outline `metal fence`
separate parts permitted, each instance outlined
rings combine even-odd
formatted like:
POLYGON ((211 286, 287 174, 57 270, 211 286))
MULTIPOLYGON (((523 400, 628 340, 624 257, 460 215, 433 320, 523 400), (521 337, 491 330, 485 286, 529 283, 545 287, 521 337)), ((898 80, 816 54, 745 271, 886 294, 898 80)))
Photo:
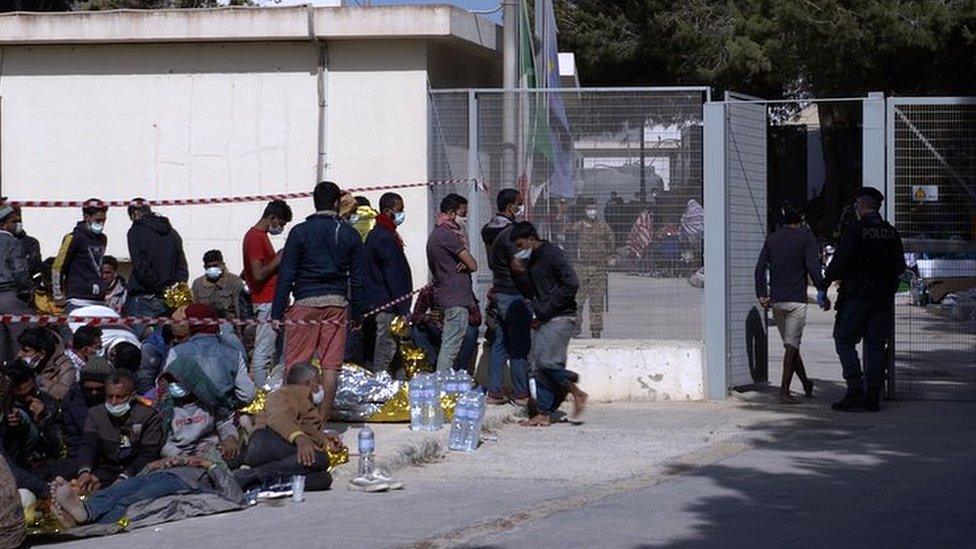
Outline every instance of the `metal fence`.
POLYGON ((933 398, 976 399, 976 99, 948 98, 897 98, 888 100, 888 173, 889 211, 904 240, 911 277, 904 285, 896 306, 894 389, 898 398, 933 398))
MULTIPOLYGON (((431 194, 432 214, 445 194, 456 191, 469 197, 469 236, 479 264, 488 265, 479 230, 494 214, 496 192, 505 187, 517 187, 526 198, 526 218, 535 223, 543 236, 560 245, 572 259, 582 284, 578 299, 582 309, 580 338, 702 340, 703 231, 702 108, 708 93, 705 88, 672 88, 664 89, 577 89, 553 91, 451 90, 430 92, 429 173, 434 180, 473 176, 483 188, 476 192, 471 185, 434 187, 431 194), (514 128, 504 128, 505 101, 516 115, 514 128)), ((486 266, 476 276, 476 292, 483 298, 492 280, 486 266)))

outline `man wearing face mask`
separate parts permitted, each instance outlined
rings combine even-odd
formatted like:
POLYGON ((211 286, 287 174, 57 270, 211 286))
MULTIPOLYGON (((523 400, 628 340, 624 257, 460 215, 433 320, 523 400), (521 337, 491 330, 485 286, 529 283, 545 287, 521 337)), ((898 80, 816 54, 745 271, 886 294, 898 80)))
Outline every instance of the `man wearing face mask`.
POLYGON ((81 370, 79 381, 73 385, 61 403, 61 411, 67 448, 66 466, 63 468, 68 476, 72 476, 77 469, 78 453, 88 415, 91 409, 99 406, 103 406, 105 401, 105 384, 108 377, 115 370, 104 358, 96 356, 90 359, 81 370))
POLYGON ((491 349, 491 356, 488 377, 488 404, 505 404, 510 399, 505 395, 503 385, 505 365, 509 364, 513 390, 512 398, 521 406, 528 404, 528 359, 526 346, 513 344, 517 341, 528 341, 530 337, 530 327, 531 315, 515 281, 515 277, 525 277, 524 273, 516 274, 511 270, 511 265, 518 250, 511 238, 511 231, 517 217, 524 209, 524 199, 516 189, 501 189, 496 198, 498 212, 482 229, 481 235, 486 247, 490 269, 492 273, 492 292, 489 304, 497 323, 491 349))
POLYGON ((101 265, 107 246, 107 239, 104 230, 107 214, 107 206, 99 199, 93 198, 86 201, 82 209, 83 220, 78 223, 71 233, 65 236, 52 267, 52 295, 56 303, 65 306, 68 314, 78 308, 90 305, 104 305, 104 299, 107 286, 101 276, 101 265))
MULTIPOLYGON (((14 235, 18 216, 10 205, 0 206, 0 311, 7 314, 30 314, 30 309, 20 296, 29 291, 28 266, 21 243, 14 235)), ((2 323, 0 327, 0 361, 7 361, 13 358, 17 351, 17 338, 26 326, 19 323, 2 323)))
POLYGON ((441 202, 436 224, 427 241, 426 250, 428 266, 431 273, 435 307, 443 311, 443 326, 441 350, 438 355, 437 368, 438 372, 450 372, 460 351, 468 325, 468 308, 476 302, 472 289, 471 275, 477 271, 477 262, 470 252, 465 232, 468 200, 456 194, 449 194, 441 202))
MULTIPOLYGON (((24 257, 27 263, 28 268, 27 273, 30 282, 22 293, 21 298, 27 303, 31 303, 33 299, 34 285, 33 280, 36 276, 40 275, 43 269, 43 259, 41 254, 39 241, 35 238, 27 234, 23 225, 23 217, 22 208, 16 204, 11 204, 14 210, 15 218, 12 233, 20 243, 22 248, 24 257)), ((7 197, 0 197, 0 207, 6 205, 7 201, 7 197)))
POLYGON ((856 221, 850 223, 844 231, 833 257, 818 288, 818 302, 825 302, 827 290, 834 281, 840 281, 833 336, 847 386, 847 394, 842 400, 833 404, 832 409, 840 411, 880 411, 881 392, 885 382, 885 347, 890 338, 893 319, 894 296, 898 288, 900 275, 905 271, 904 249, 899 232, 882 218, 879 211, 885 196, 875 188, 865 187, 858 191, 855 202, 856 221), (855 346, 863 340, 864 372, 855 346))
POLYGON ((209 250, 203 255, 204 275, 193 281, 192 290, 195 302, 210 305, 221 317, 231 319, 244 317, 239 310, 240 296, 245 290, 244 281, 239 277, 229 272, 225 266, 221 250, 209 250))
POLYGON ((603 317, 607 287, 608 268, 615 263, 615 247, 613 230, 603 219, 599 218, 596 202, 592 198, 584 201, 584 218, 571 225, 571 231, 578 235, 578 247, 574 263, 580 282, 580 289, 576 299, 581 308, 577 314, 577 337, 582 326, 582 310, 587 302, 590 333, 594 339, 600 338, 603 330, 603 317))
MULTIPOLYGON (((381 212, 375 219, 377 223, 367 236, 364 248, 364 308, 371 311, 409 293, 413 290, 411 269, 404 252, 404 242, 396 230, 405 221, 404 202, 401 196, 395 193, 384 193, 379 202, 381 212)), ((396 315, 406 315, 410 313, 410 299, 381 311, 375 315, 376 337, 373 362, 375 372, 388 371, 395 356, 397 348, 395 339, 391 332, 390 324, 396 315)))
POLYGON ((158 458, 164 440, 160 416, 154 409, 143 404, 135 398, 135 381, 131 373, 125 370, 115 370, 107 377, 105 385, 105 403, 90 410, 87 417, 78 454, 77 480, 82 492, 87 493, 109 486, 118 480, 135 476, 148 464, 158 458))
POLYGON ((17 339, 20 346, 19 357, 34 370, 38 386, 57 400, 62 400, 76 382, 78 371, 73 362, 66 354, 62 340, 55 332, 45 327, 32 327, 25 330, 17 339))
POLYGON ((337 449, 341 441, 335 437, 324 433, 323 409, 325 404, 325 393, 318 370, 308 363, 294 365, 287 373, 282 387, 268 395, 265 408, 257 418, 257 428, 250 438, 245 459, 250 468, 235 471, 234 477, 245 491, 278 478, 299 475, 306 476, 306 491, 325 490, 331 486, 327 449, 337 449))
MULTIPOLYGON (((275 252, 269 236, 281 235, 286 225, 292 221, 292 211, 289 205, 281 200, 273 200, 267 205, 261 218, 245 235, 243 241, 244 278, 251 293, 251 298, 257 320, 266 321, 270 318, 277 285, 279 265, 282 257, 282 251, 275 252)), ((250 363, 251 376, 257 386, 263 386, 275 354, 277 334, 272 324, 262 323, 256 327, 254 345, 250 363)))

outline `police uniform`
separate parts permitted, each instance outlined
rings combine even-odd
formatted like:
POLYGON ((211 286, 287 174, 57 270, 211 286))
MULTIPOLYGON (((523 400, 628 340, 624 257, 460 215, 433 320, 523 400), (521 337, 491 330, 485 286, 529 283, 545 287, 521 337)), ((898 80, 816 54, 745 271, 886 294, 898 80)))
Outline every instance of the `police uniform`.
POLYGON ((577 330, 582 325, 581 318, 584 303, 588 301, 589 315, 589 325, 593 336, 598 338, 603 330, 603 317, 607 287, 607 272, 610 259, 615 256, 614 237, 611 227, 601 219, 587 220, 579 222, 578 228, 579 244, 575 269, 578 275, 580 286, 577 298, 579 305, 577 313, 577 330))
MULTIPOLYGON (((890 337, 894 303, 893 298, 899 284, 899 278, 905 269, 903 246, 899 232, 874 210, 862 215, 861 219, 851 222, 844 231, 819 290, 826 291, 833 281, 839 281, 840 285, 833 337, 848 389, 845 399, 835 404, 834 409, 845 410, 856 409, 862 407, 866 395, 868 408, 876 411, 885 378, 885 346, 890 337), (863 339, 864 371, 855 346, 863 339)), ((873 198, 879 205, 885 197, 874 188, 862 188, 857 195, 873 198)))

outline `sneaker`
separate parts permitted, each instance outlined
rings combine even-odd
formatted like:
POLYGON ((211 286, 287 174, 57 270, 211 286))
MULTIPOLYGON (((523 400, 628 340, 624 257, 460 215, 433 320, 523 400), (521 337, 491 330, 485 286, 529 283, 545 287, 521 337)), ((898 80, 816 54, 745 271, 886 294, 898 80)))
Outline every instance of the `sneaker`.
POLYGON ((836 411, 853 412, 859 412, 865 410, 865 401, 863 393, 853 393, 849 392, 842 400, 832 404, 831 408, 836 411))
POLYGON ((258 491, 256 499, 259 500, 271 500, 291 497, 294 493, 290 484, 274 484, 262 489, 258 491))
POLYGON ((348 487, 348 490, 369 493, 375 493, 388 491, 391 488, 389 484, 374 476, 372 477, 357 477, 350 480, 348 487))
POLYGON ((592 331, 591 334, 592 338, 595 339, 600 339, 602 335, 601 331, 592 331))
POLYGON ((388 489, 392 491, 395 490, 400 490, 404 487, 403 483, 394 479, 391 474, 384 470, 380 469, 375 469, 370 477, 372 479, 388 485, 388 489))

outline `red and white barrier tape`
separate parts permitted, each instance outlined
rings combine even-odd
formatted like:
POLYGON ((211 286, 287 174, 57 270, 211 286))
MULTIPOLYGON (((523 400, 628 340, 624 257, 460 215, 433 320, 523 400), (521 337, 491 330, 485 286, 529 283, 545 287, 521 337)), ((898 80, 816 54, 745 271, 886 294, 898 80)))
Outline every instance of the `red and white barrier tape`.
MULTIPOLYGON (((332 320, 288 320, 226 319, 196 318, 189 318, 180 320, 167 317, 103 317, 81 316, 37 315, 22 315, 2 314, 0 318, 0 324, 13 324, 62 325, 73 323, 102 327, 106 328, 139 325, 159 326, 164 325, 217 326, 228 324, 239 326, 254 326, 262 324, 270 324, 278 326, 303 326, 327 324, 341 325, 343 322, 332 320)), ((429 285, 412 291, 366 313, 363 318, 369 317, 410 299, 416 294, 426 289, 429 285)))
MULTIPOLYGON (((279 193, 278 194, 176 199, 148 199, 136 202, 129 200, 107 200, 99 201, 104 207, 127 207, 131 205, 170 206, 209 205, 215 204, 261 202, 309 198, 313 196, 312 192, 279 193)), ((476 179, 472 178, 459 178, 453 179, 401 184, 343 189, 347 192, 354 193, 422 187, 429 187, 445 185, 454 185, 474 182, 477 188, 481 188, 476 179)), ((24 208, 79 208, 87 206, 88 200, 9 200, 7 204, 24 208)))

